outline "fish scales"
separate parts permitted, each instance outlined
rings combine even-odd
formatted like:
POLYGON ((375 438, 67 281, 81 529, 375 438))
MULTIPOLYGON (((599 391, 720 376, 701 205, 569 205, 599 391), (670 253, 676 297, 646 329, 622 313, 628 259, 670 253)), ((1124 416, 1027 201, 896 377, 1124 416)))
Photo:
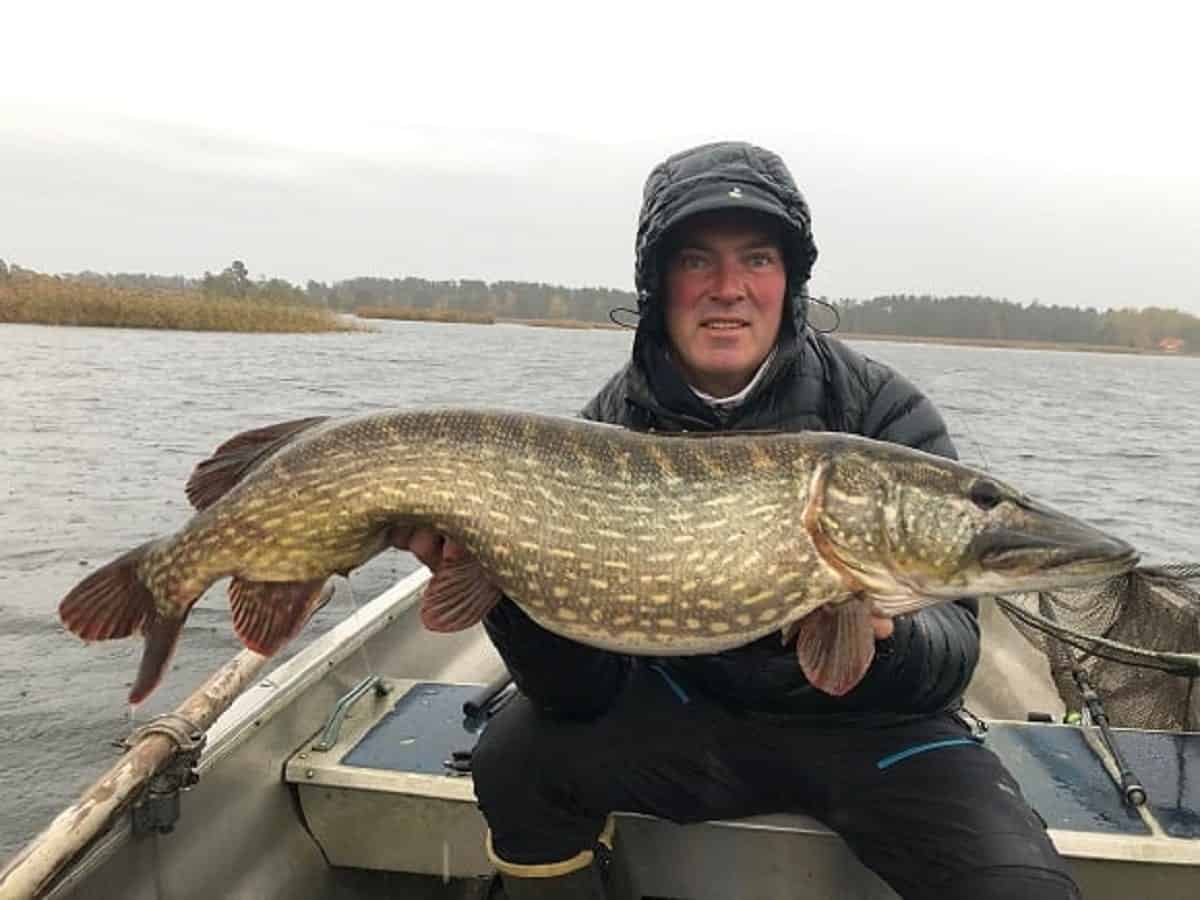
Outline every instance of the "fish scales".
MULTIPOLYGON (((792 602, 783 608, 788 591, 764 572, 744 588, 748 594, 776 599, 774 616, 763 610, 756 621, 715 602, 700 605, 707 578, 744 557, 790 560, 803 555, 798 547, 805 539, 794 516, 781 515, 765 529, 755 512, 777 500, 781 491, 795 495, 789 466, 781 455, 774 484, 765 477, 744 478, 755 451, 734 441, 649 438, 625 431, 563 421, 548 429, 545 422, 525 417, 499 416, 472 423, 483 448, 494 441, 504 451, 493 455, 508 470, 517 461, 522 477, 504 480, 504 493, 544 507, 535 524, 475 519, 473 512, 460 506, 439 510, 439 523, 472 551, 506 594, 527 604, 534 620, 566 636, 624 652, 687 653, 724 648, 768 632, 805 611, 792 602), (727 496, 732 504, 695 509, 695 496, 727 496), (588 511, 584 519, 554 513, 583 507, 588 511), (467 521, 481 529, 479 538, 464 535, 467 521), (646 554, 643 545, 681 549, 646 554)), ((463 441, 445 450, 480 466, 483 455, 463 441)), ((800 494, 793 505, 798 509, 805 500, 800 494)))
MULTIPOLYGON (((777 510, 781 496, 797 511, 806 501, 794 474, 811 463, 796 455, 794 439, 774 447, 770 437, 706 439, 649 435, 569 420, 483 412, 447 411, 377 415, 308 434, 262 465, 227 494, 223 503, 198 514, 187 536, 149 555, 142 567, 170 597, 194 593, 199 584, 235 572, 252 581, 304 580, 355 567, 381 549, 379 531, 398 520, 434 525, 469 547, 504 593, 518 600, 542 601, 529 611, 537 622, 567 636, 625 652, 689 653, 722 648, 762 635, 808 610, 784 599, 790 592, 762 567, 752 570, 742 590, 748 595, 771 595, 761 609, 776 608, 771 619, 745 623, 716 604, 699 605, 710 579, 750 556, 776 562, 813 557, 794 515, 778 514, 765 527, 759 509, 777 510), (536 511, 534 526, 502 514, 522 503, 536 511), (552 586, 570 583, 577 589, 557 597, 552 586), (441 490, 429 491, 429 472, 441 477, 441 490), (672 551, 646 555, 645 544, 672 551), (297 556, 292 550, 300 542, 311 551, 297 556), (569 513, 584 507, 585 521, 569 513), (704 556, 699 563, 686 562, 696 552, 704 556), (302 509, 303 523, 288 517, 302 509), (166 588, 169 571, 180 575, 166 588), (697 507, 697 496, 713 502, 697 507)), ((818 571, 804 579, 820 588, 818 571)))
MULTIPOLYGON (((389 530, 399 524, 433 527, 466 546, 487 578, 541 625, 570 639, 620 652, 665 655, 721 651, 788 627, 821 607, 861 597, 875 613, 896 614, 972 591, 1076 583, 1126 569, 1137 559, 1131 548, 956 462, 856 436, 826 433, 767 433, 698 437, 639 432, 578 420, 509 412, 454 409, 381 413, 352 419, 288 423, 233 438, 197 469, 187 489, 200 511, 179 531, 129 552, 81 582, 59 606, 64 623, 88 641, 144 632, 148 647, 131 698, 153 690, 191 604, 218 578, 231 574, 235 626, 246 645, 270 653, 290 639, 320 602, 318 590, 330 574, 346 573, 389 546, 389 530), (1037 538, 1021 557, 1018 542, 1031 533, 1037 538)), ((825 672, 818 651, 797 646, 807 674, 825 672)), ((831 681, 834 690, 847 689, 844 673, 831 681)), ((853 666, 865 665, 861 645, 853 666)))

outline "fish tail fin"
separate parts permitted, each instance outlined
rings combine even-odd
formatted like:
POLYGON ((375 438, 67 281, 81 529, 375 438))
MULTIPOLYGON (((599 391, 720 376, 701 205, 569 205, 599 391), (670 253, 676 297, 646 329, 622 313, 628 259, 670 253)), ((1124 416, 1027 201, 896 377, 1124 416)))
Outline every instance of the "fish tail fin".
POLYGON ((271 656, 298 634, 316 611, 326 604, 333 594, 334 582, 324 577, 306 581, 288 582, 257 582, 234 577, 229 589, 229 597, 236 634, 247 648, 264 656, 271 656))
POLYGON ((157 608, 154 594, 138 575, 137 568, 148 550, 157 541, 150 541, 129 551, 92 573, 69 592, 59 605, 59 618, 68 630, 88 642, 123 638, 138 633, 145 635, 145 646, 138 673, 129 697, 131 703, 138 704, 152 692, 159 682, 173 651, 183 624, 183 617, 164 617, 157 608))
POLYGON ((859 599, 852 599, 832 607, 823 607, 805 617, 792 627, 796 632, 796 651, 802 671, 811 684, 824 692, 834 696, 841 696, 847 693, 862 680, 874 657, 874 634, 871 624, 871 609, 868 603, 859 599))
POLYGON ((148 618, 142 629, 145 639, 144 648, 137 675, 129 695, 129 704, 138 705, 155 690, 159 683, 175 650, 184 621, 183 617, 167 617, 159 615, 155 609, 148 618))
POLYGON ((66 628, 87 642, 122 638, 141 632, 147 619, 154 615, 155 599, 149 588, 138 578, 137 567, 147 551, 155 542, 151 541, 129 551, 95 571, 73 588, 59 604, 59 617, 66 628))

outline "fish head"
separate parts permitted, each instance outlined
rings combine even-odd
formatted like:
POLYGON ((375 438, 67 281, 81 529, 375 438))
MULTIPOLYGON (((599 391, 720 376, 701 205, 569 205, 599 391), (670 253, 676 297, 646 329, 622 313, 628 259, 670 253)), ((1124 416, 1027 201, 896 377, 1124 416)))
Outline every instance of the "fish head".
POLYGON ((1034 499, 994 477, 951 460, 907 448, 870 441, 850 442, 824 458, 813 477, 804 521, 814 544, 826 564, 843 574, 848 590, 867 594, 882 614, 909 610, 956 597, 1066 588, 1096 582, 1132 569, 1139 554, 1126 542, 1034 499))

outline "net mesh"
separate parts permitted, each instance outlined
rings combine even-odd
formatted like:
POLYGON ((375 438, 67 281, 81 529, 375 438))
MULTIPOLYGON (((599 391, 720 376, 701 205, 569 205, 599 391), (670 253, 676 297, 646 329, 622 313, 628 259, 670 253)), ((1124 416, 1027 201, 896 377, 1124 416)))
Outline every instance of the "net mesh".
POLYGON ((1047 657, 1054 683, 1068 710, 1080 710, 1083 701, 1071 672, 1081 667, 1103 700, 1109 720, 1114 726, 1166 730, 1200 730, 1200 603, 1200 564, 1176 564, 1142 567, 1089 587, 1008 595, 997 599, 1001 608, 1024 636, 1047 657))

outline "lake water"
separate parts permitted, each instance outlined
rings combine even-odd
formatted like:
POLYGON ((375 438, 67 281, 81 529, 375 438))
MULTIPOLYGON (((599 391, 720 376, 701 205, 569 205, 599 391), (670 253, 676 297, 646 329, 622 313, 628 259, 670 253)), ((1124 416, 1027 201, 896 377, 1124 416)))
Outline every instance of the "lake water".
MULTIPOLYGON (((111 741, 129 732, 125 695, 142 649, 137 639, 86 646, 61 628, 55 611, 62 594, 92 569, 148 538, 180 526, 190 514, 182 488, 194 465, 226 438, 241 430, 308 415, 358 413, 392 406, 485 405, 573 415, 626 357, 633 339, 629 332, 381 322, 374 333, 268 336, 0 325, 0 782, 0 859, 16 849, 117 757, 111 741)), ((905 373, 942 408, 963 458, 1132 541, 1153 561, 1200 560, 1200 462, 1200 359, 1016 350, 873 342, 856 346, 905 373)), ((192 612, 171 670, 161 687, 139 712, 139 720, 171 709, 209 673, 241 649, 232 633, 225 599, 214 590, 192 612)), ((390 552, 362 569, 352 579, 356 598, 366 600, 415 567, 409 556, 390 552)), ((286 658, 347 613, 343 592, 279 658, 286 658)))

